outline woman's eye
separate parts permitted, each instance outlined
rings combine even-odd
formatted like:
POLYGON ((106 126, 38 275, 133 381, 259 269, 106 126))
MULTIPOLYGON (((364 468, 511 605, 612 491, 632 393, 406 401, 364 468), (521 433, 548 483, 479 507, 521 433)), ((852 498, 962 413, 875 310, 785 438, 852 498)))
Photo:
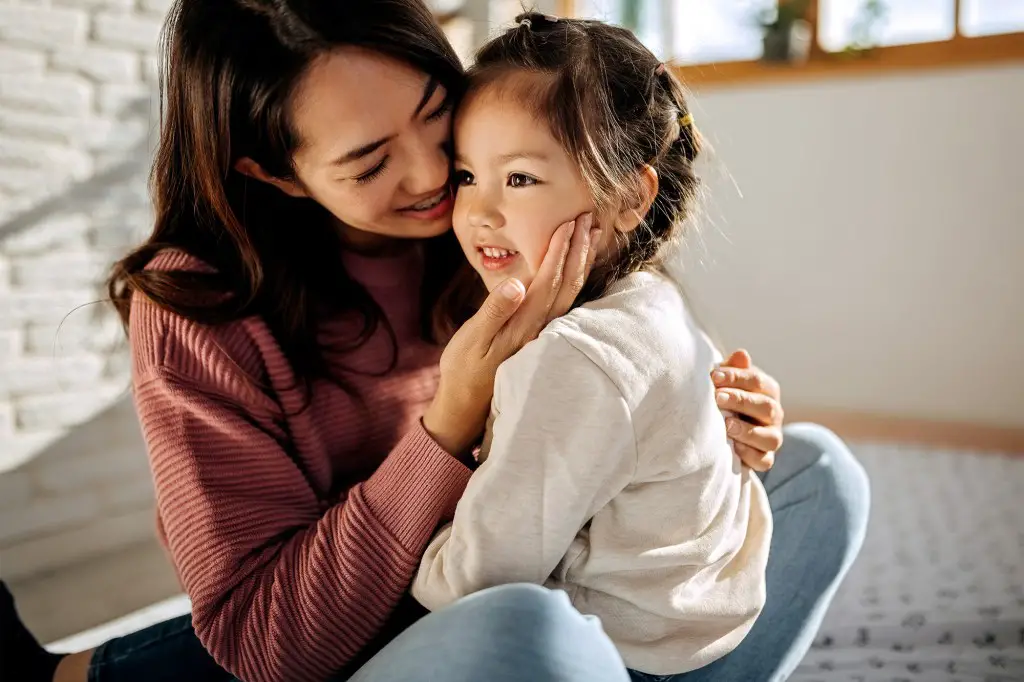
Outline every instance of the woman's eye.
POLYGON ((429 122, 437 121, 443 118, 452 108, 452 102, 446 99, 433 111, 427 115, 426 120, 429 122))
POLYGON ((387 168, 389 157, 385 156, 378 164, 366 172, 354 178, 357 183, 362 184, 371 182, 380 176, 387 168))
POLYGON ((455 172, 454 182, 457 187, 471 185, 475 179, 470 172, 462 170, 460 170, 455 172))
POLYGON ((508 176, 508 185, 511 187, 516 188, 529 186, 537 184, 537 180, 527 175, 520 173, 513 173, 508 176))

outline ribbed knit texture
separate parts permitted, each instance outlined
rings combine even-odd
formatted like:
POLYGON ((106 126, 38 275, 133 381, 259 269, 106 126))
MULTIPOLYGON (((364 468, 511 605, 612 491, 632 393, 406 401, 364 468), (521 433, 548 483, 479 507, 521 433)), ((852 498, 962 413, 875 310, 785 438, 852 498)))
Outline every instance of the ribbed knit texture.
MULTIPOLYGON (((138 294, 132 300, 130 331, 135 397, 155 479, 159 528, 192 603, 195 632, 221 665, 247 682, 320 682, 343 668, 379 633, 407 589, 425 546, 439 523, 449 520, 471 472, 426 435, 418 420, 437 387, 439 349, 419 339, 418 291, 422 269, 416 254, 386 259, 346 258, 346 266, 383 308, 398 338, 398 367, 385 374, 392 348, 383 328, 362 348, 333 358, 354 395, 329 380, 315 383, 311 404, 303 411, 303 389, 265 322, 257 317, 210 328, 165 312, 138 294)), ((323 340, 343 342, 362 326, 358 320, 331 320, 323 323, 323 340)), ((164 253, 149 266, 155 270, 197 269, 204 266, 182 253, 164 253)))

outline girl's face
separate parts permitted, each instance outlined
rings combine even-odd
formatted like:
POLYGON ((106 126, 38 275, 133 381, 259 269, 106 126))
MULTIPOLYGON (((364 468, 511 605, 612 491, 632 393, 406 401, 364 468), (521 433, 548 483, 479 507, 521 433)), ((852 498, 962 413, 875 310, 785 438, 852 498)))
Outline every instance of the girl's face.
POLYGON ((455 123, 455 165, 457 190, 453 220, 454 229, 468 259, 490 291, 508 277, 516 277, 528 288, 541 264, 554 231, 559 225, 593 209, 593 199, 573 161, 533 112, 516 103, 512 95, 492 86, 471 95, 459 109, 455 123))
POLYGON ((450 227, 453 202, 449 188, 450 105, 445 90, 425 74, 389 57, 361 49, 342 48, 314 62, 299 84, 292 101, 291 117, 300 141, 294 159, 298 183, 274 182, 290 195, 310 197, 328 209, 342 224, 350 243, 375 246, 385 238, 427 238, 443 233, 450 227))

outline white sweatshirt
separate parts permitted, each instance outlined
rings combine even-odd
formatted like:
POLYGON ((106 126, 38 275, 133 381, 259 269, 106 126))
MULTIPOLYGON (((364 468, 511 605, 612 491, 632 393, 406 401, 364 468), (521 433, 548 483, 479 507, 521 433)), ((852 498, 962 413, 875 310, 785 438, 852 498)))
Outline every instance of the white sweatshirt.
POLYGON ((473 474, 451 524, 442 529, 426 549, 411 593, 428 609, 436 610, 470 593, 498 584, 530 582, 566 591, 580 613, 597 615, 630 668, 653 674, 674 674, 702 667, 734 649, 750 629, 763 605, 771 520, 766 494, 758 478, 742 465, 729 446, 709 375, 717 355, 692 319, 675 284, 657 273, 633 273, 614 285, 607 295, 550 323, 540 336, 500 366, 479 469, 473 474))

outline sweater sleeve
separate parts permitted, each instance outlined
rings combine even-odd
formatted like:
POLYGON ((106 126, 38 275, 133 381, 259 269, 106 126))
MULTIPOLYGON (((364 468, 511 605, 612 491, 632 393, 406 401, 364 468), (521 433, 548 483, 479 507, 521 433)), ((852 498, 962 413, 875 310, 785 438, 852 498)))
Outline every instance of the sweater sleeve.
POLYGON ((487 458, 472 476, 451 523, 432 540, 425 553, 413 584, 413 596, 425 607, 434 611, 468 594, 494 585, 518 582, 542 583, 550 576, 585 523, 631 481, 636 467, 636 450, 629 408, 618 389, 599 367, 561 337, 547 333, 524 348, 501 368, 496 389, 496 411, 487 458))
POLYGON ((198 637, 222 667, 248 682, 280 681, 317 682, 328 679, 357 654, 378 632, 406 590, 431 533, 451 514, 470 472, 417 427, 403 439, 368 480, 351 488, 341 503, 326 508, 287 452, 285 441, 261 413, 263 407, 163 367, 136 376, 135 396, 155 478, 158 509, 167 543, 193 607, 193 621, 198 637))

